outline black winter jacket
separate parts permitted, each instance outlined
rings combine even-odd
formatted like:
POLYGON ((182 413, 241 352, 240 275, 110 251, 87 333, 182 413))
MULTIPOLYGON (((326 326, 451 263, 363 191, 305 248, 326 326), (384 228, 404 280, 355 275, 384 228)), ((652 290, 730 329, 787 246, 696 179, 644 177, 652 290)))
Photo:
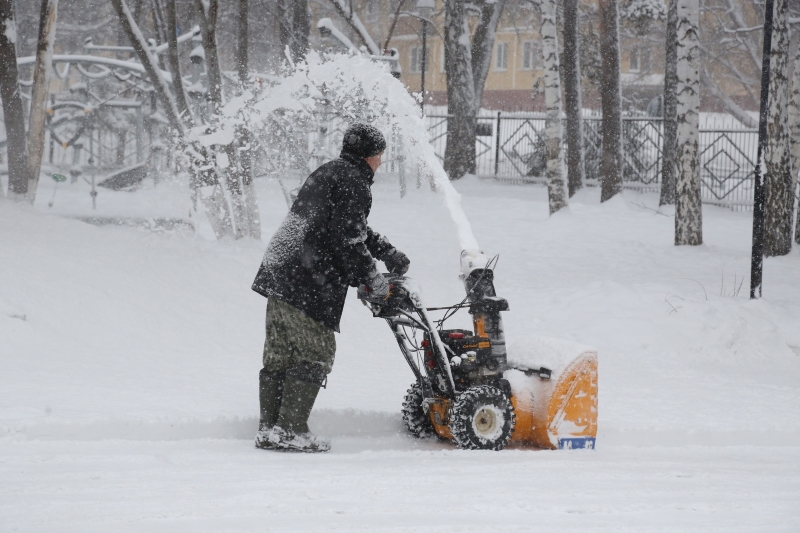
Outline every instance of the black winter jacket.
POLYGON ((356 286, 366 280, 375 263, 373 257, 380 258, 393 247, 387 240, 371 230, 366 222, 373 202, 370 189, 374 175, 365 160, 343 151, 339 159, 324 164, 311 174, 300 189, 297 198, 283 222, 271 239, 252 287, 254 291, 266 297, 275 297, 297 308, 313 319, 338 332, 348 286, 356 286))

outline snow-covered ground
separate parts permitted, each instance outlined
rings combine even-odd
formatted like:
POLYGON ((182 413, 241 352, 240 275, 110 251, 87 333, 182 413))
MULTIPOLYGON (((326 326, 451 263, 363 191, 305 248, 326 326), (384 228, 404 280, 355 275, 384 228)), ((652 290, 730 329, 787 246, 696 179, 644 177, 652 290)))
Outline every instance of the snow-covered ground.
MULTIPOLYGON (((372 318, 351 293, 343 319, 335 368, 312 416, 312 428, 333 438, 333 451, 326 455, 283 454, 253 449, 265 300, 249 290, 266 244, 251 242, 211 242, 183 228, 161 233, 125 226, 95 226, 56 215, 92 215, 85 185, 61 185, 52 210, 47 207, 53 184, 42 184, 36 210, 0 202, 0 531, 535 531, 799 531, 800 523, 800 252, 765 260, 764 299, 748 300, 751 214, 704 207, 704 246, 674 248, 672 216, 656 211, 657 196, 630 193, 600 206, 598 190, 584 190, 572 199, 569 211, 547 217, 546 190, 466 179, 456 183, 478 241, 488 255, 500 254, 495 285, 512 306, 505 318, 509 350, 522 350, 533 334, 572 340, 598 348, 600 404, 597 450, 466 452, 438 440, 418 441, 404 435, 398 413, 404 391, 413 380, 384 321, 372 318)), ((453 303, 464 297, 458 274, 459 239, 440 196, 422 188, 400 199, 395 185, 377 183, 371 225, 408 254, 429 306, 453 303)), ((190 203, 179 189, 161 186, 132 193, 100 191, 98 215, 185 217, 190 203)), ((261 180, 258 184, 265 241, 287 210, 278 183, 261 180)), ((453 319, 452 327, 470 326, 464 312, 453 319)))

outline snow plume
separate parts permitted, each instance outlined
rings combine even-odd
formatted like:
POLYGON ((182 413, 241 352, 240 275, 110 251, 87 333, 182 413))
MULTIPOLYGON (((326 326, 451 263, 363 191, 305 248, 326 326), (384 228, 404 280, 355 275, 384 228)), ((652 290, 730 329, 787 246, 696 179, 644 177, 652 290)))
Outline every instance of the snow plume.
MULTIPOLYGON (((419 112, 418 102, 411 96, 401 82, 391 76, 386 64, 373 61, 361 55, 335 55, 323 57, 311 51, 305 61, 297 63, 268 85, 233 100, 223 108, 219 129, 231 131, 240 124, 258 135, 265 155, 262 161, 268 173, 285 174, 291 167, 307 175, 309 159, 316 165, 326 162, 318 156, 323 132, 331 146, 327 158, 336 157, 341 144, 330 140, 336 135, 331 126, 337 122, 343 125, 355 122, 369 123, 381 130, 388 139, 394 139, 407 168, 416 169, 435 184, 436 190, 443 193, 445 203, 455 224, 462 249, 479 249, 468 220, 461 206, 461 197, 448 178, 430 143, 427 130, 419 112), (310 144, 314 144, 314 157, 309 154, 310 144)), ((218 137, 223 136, 217 131, 209 134, 218 137)))

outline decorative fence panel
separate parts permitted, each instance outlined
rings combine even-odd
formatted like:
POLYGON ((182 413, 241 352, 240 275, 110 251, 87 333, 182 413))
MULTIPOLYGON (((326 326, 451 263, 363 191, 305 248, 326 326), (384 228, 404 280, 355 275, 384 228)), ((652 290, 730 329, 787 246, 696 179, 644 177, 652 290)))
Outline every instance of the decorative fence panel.
MULTIPOLYGON (((78 169, 85 175, 104 175, 120 168, 147 162, 156 173, 170 160, 168 152, 162 149, 163 120, 144 102, 122 101, 97 108, 90 117, 85 114, 82 102, 53 100, 54 114, 49 117, 46 143, 45 166, 63 173, 70 169, 74 181, 78 169)), ((498 114, 478 117, 476 129, 476 171, 478 175, 512 183, 543 183, 546 165, 544 136, 545 120, 541 115, 506 115, 498 114)), ((754 174, 757 146, 757 130, 743 129, 700 130, 700 164, 703 202, 738 209, 751 209, 753 202, 754 174)), ((291 134, 284 132, 262 139, 273 148, 271 156, 259 161, 261 175, 292 177, 302 180, 308 174, 309 162, 314 167, 338 156, 346 121, 332 113, 322 113, 314 123, 291 125, 291 134)), ((625 117, 622 121, 623 143, 623 178, 625 187, 646 191, 659 191, 662 166, 663 122, 655 118, 625 117)), ((602 122, 600 117, 584 117, 583 125, 585 185, 598 186, 601 180, 602 122)), ((383 171, 397 176, 402 191, 406 188, 406 172, 399 149, 402 140, 390 134, 383 171)), ((427 116, 427 126, 436 154, 443 160, 447 138, 448 116, 427 116)), ((0 173, 4 173, 5 156, 4 135, 0 135, 0 173)))
MULTIPOLYGON (((476 145, 476 171, 479 176, 517 183, 544 183, 545 163, 544 133, 545 121, 543 116, 504 115, 498 114, 478 118, 476 145)), ((746 129, 724 130, 704 130, 700 129, 700 144, 701 189, 704 203, 720 205, 737 209, 750 208, 753 203, 753 189, 757 144, 757 130, 746 129)), ((663 159, 663 120, 657 118, 623 117, 622 122, 623 146, 623 178, 625 187, 648 191, 659 191, 663 159)), ((601 117, 584 117, 583 128, 585 183, 590 186, 599 184, 601 179, 602 121, 601 117)), ((431 141, 439 157, 443 158, 446 144, 448 116, 427 116, 431 141)))

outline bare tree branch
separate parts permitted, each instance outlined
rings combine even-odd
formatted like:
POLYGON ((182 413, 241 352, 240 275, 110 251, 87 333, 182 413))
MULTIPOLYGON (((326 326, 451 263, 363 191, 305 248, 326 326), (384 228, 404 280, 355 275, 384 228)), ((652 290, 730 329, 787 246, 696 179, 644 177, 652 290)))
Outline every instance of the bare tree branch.
POLYGON ((708 73, 706 65, 704 63, 701 68, 701 82, 704 88, 710 92, 716 97, 724 108, 733 115, 748 128, 756 128, 759 122, 751 116, 734 101, 726 92, 722 90, 708 73))
POLYGON ((382 55, 381 51, 356 13, 352 10, 352 3, 342 0, 329 0, 331 4, 335 7, 337 11, 353 30, 357 33, 372 55, 378 56, 382 55))
POLYGON ((388 50, 389 44, 393 35, 395 28, 401 12, 402 8, 406 1, 407 0, 400 0, 396 11, 394 15, 392 23, 389 29, 388 33, 383 49, 385 54, 388 50))

